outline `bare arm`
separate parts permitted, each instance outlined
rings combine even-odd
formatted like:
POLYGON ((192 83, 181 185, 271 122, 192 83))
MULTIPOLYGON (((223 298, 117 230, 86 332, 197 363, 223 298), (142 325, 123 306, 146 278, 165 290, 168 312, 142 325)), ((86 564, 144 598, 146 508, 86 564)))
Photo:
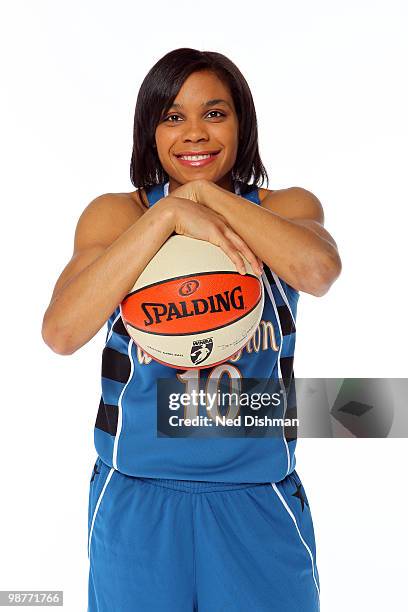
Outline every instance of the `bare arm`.
POLYGON ((42 336, 46 344, 55 352, 66 355, 73 353, 94 337, 133 286, 135 281, 155 254, 174 231, 173 209, 167 205, 161 206, 164 199, 144 213, 135 209, 133 202, 131 222, 126 206, 120 205, 114 195, 107 194, 97 198, 84 210, 78 222, 75 235, 73 257, 60 276, 55 286, 50 303, 44 315, 42 329, 42 336))
POLYGON ((84 210, 78 222, 75 236, 73 257, 58 279, 49 305, 43 318, 42 335, 45 342, 54 351, 61 354, 71 354, 80 348, 95 335, 127 294, 148 263, 173 232, 210 242, 223 250, 239 268, 240 252, 257 268, 256 257, 242 240, 228 225, 223 217, 205 206, 177 196, 166 196, 145 212, 135 208, 134 202, 125 194, 108 194, 97 198, 84 210))
POLYGON ((275 272, 295 289, 317 296, 324 296, 341 272, 342 264, 335 240, 323 226, 324 214, 320 201, 310 191, 297 187, 272 192, 265 196, 260 206, 224 189, 210 181, 200 179, 183 185, 172 192, 173 197, 189 197, 218 213, 223 215, 232 228, 247 244, 250 249, 275 272))

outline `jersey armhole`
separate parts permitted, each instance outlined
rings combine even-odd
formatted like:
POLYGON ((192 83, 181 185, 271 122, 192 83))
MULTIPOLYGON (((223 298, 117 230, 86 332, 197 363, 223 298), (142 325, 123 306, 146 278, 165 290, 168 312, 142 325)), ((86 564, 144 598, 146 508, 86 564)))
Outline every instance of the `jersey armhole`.
POLYGON ((299 300, 300 292, 287 283, 288 282, 283 281, 287 291, 287 293, 291 295, 297 302, 298 298, 299 300))

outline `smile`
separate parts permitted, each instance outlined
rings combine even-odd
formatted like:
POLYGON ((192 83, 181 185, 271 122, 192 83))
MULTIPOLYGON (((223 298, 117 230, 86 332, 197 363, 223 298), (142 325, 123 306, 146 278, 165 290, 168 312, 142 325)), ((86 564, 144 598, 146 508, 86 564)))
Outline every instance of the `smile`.
POLYGON ((196 154, 175 156, 178 162, 185 166, 200 167, 207 165, 213 161, 217 156, 219 151, 215 153, 196 154))

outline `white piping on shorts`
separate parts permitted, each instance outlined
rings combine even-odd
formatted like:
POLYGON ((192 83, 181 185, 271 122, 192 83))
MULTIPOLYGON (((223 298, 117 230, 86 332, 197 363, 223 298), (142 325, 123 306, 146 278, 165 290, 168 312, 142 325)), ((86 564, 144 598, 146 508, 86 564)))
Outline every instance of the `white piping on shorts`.
POLYGON ((312 570, 314 582, 319 596, 320 596, 320 591, 317 582, 315 574, 315 564, 312 552, 302 536, 297 523, 296 519, 294 515, 283 496, 279 490, 275 482, 272 482, 271 485, 275 491, 293 521, 297 530, 300 539, 307 550, 309 554, 311 560, 312 566, 312 570))
POLYGON ((114 471, 116 471, 112 467, 109 472, 103 487, 98 498, 94 511, 90 529, 88 545, 88 558, 90 558, 90 551, 93 529, 97 513, 104 494, 107 486, 111 478, 114 471))

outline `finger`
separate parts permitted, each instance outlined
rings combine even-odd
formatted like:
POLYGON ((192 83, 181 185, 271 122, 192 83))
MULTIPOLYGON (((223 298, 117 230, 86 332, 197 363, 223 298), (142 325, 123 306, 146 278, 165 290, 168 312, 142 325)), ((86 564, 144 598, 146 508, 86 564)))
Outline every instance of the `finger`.
POLYGON ((241 255, 237 250, 235 246, 228 240, 224 238, 220 238, 222 239, 218 245, 230 258, 236 266, 237 270, 240 274, 245 275, 246 273, 246 268, 243 259, 241 255))
POLYGON ((263 265, 261 260, 251 250, 246 243, 231 227, 227 226, 226 229, 224 226, 224 235, 228 237, 238 248, 245 258, 251 265, 254 272, 259 274, 261 277, 263 270, 263 265))
POLYGON ((227 230, 228 236, 231 241, 238 247, 244 256, 251 265, 254 271, 259 272, 257 273, 262 274, 262 267, 259 259, 252 251, 241 237, 232 230, 227 230))

